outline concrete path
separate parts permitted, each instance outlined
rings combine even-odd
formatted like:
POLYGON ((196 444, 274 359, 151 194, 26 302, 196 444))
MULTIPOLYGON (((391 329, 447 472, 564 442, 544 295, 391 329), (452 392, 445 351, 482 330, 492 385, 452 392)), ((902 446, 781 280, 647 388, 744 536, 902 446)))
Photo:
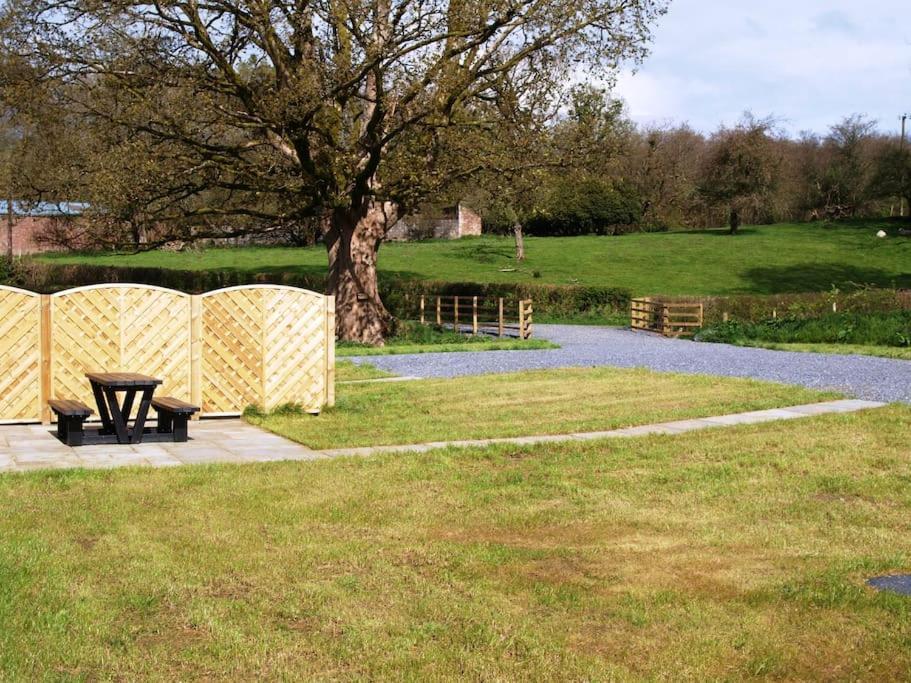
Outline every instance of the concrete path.
POLYGON ((131 446, 116 445, 69 447, 57 440, 48 425, 0 426, 0 473, 45 469, 76 468, 108 468, 124 466, 144 466, 159 467, 211 463, 242 463, 293 460, 312 460, 337 457, 364 456, 394 452, 420 452, 449 447, 482 447, 497 444, 533 444, 590 440, 663 434, 675 434, 720 427, 802 418, 831 413, 844 413, 880 407, 882 403, 857 400, 842 400, 783 408, 669 422, 598 432, 455 441, 356 448, 346 448, 315 451, 238 420, 211 420, 194 423, 191 427, 191 441, 186 443, 154 443, 131 446))
POLYGON ((622 329, 584 326, 535 325, 536 335, 559 344, 561 349, 448 353, 358 357, 346 359, 359 363, 367 363, 396 374, 426 377, 447 377, 551 368, 607 366, 622 367, 644 367, 658 371, 744 377, 796 385, 814 389, 839 391, 850 397, 878 401, 911 403, 911 361, 854 355, 803 353, 694 342, 622 329))

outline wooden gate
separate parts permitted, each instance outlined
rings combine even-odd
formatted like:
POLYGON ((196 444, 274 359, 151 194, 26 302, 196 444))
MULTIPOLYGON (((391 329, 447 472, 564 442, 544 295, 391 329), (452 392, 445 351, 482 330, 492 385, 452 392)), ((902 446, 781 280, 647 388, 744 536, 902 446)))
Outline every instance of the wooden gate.
POLYGON ((41 339, 41 297, 37 294, 23 290, 0 286, 0 422, 35 421, 40 419, 45 398, 42 394, 41 375, 42 358, 41 339))
POLYGON ((193 296, 172 290, 142 285, 112 284, 77 288, 48 296, 0 286, 0 422, 49 421, 48 398, 75 398, 92 405, 94 401, 85 373, 96 371, 133 371, 162 378, 160 393, 201 405, 203 415, 239 415, 249 404, 269 409, 291 402, 313 413, 334 402, 334 299, 307 290, 269 285, 242 286, 193 296))

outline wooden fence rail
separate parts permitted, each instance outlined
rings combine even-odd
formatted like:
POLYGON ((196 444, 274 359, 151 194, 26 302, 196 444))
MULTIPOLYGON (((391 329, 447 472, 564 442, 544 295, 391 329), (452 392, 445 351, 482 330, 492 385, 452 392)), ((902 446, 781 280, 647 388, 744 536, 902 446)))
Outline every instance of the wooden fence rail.
POLYGON ((50 421, 46 402, 51 398, 74 398, 92 404, 92 394, 84 373, 96 371, 134 371, 163 378, 161 393, 200 405, 204 416, 238 415, 250 404, 269 409, 292 402, 313 413, 334 402, 334 298, 292 287, 256 285, 229 288, 192 296, 181 292, 152 286, 116 284, 82 287, 48 295, 0 286, 0 422, 50 421))
POLYGON ((418 317, 421 324, 451 325, 456 331, 469 330, 476 335, 482 332, 499 336, 517 336, 522 339, 530 339, 533 332, 533 306, 531 300, 521 300, 517 302, 509 303, 501 297, 421 295, 418 304, 418 317))
POLYGON ((702 303, 688 303, 646 298, 632 299, 631 306, 631 327, 635 330, 642 330, 655 332, 671 337, 690 335, 703 326, 704 311, 702 303))

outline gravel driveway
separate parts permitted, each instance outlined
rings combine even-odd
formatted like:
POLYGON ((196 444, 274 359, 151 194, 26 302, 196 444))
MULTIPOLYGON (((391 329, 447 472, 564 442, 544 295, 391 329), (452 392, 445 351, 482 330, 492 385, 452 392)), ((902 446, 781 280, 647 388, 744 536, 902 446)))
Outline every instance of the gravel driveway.
POLYGON ((443 377, 551 368, 604 366, 627 367, 644 367, 660 371, 746 377, 797 385, 815 389, 833 389, 859 399, 911 403, 911 361, 862 356, 788 352, 686 341, 622 329, 580 326, 535 325, 536 336, 561 344, 561 349, 526 351, 503 351, 402 355, 350 358, 356 362, 368 363, 395 374, 423 377, 443 377))

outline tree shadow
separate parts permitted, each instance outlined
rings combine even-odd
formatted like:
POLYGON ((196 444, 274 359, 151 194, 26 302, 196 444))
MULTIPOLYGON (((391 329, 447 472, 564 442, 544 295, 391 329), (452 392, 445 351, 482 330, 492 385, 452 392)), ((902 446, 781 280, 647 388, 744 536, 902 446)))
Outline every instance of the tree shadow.
POLYGON ((840 289, 850 289, 866 285, 887 288, 911 288, 911 272, 900 273, 887 271, 880 268, 859 266, 845 263, 835 264, 805 263, 785 266, 766 266, 753 268, 744 272, 743 276, 750 281, 755 292, 766 294, 776 294, 800 292, 816 292, 828 290, 834 286, 840 289))
POLYGON ((440 254, 452 259, 464 261, 471 261, 477 263, 495 263, 500 262, 504 259, 510 259, 514 257, 514 249, 510 243, 474 240, 459 244, 454 244, 452 249, 443 250, 440 254))

